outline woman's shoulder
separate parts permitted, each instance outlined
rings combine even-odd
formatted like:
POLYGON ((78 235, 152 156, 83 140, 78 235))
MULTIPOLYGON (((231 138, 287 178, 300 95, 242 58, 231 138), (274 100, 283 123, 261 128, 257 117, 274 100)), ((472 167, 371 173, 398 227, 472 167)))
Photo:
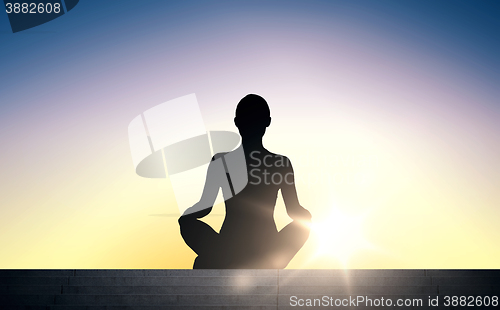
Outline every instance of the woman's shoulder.
POLYGON ((267 154, 263 154, 262 159, 263 164, 269 167, 273 166, 277 168, 287 168, 291 167, 291 163, 290 159, 286 156, 284 155, 271 152, 268 151, 267 154))
POLYGON ((286 156, 282 154, 275 153, 268 151, 268 155, 275 159, 275 160, 282 161, 289 163, 290 163, 290 159, 286 156))

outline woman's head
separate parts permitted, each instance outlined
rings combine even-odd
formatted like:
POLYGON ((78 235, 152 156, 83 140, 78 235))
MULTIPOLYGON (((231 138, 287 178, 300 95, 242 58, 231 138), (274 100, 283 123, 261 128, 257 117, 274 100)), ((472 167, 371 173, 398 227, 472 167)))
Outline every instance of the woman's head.
POLYGON ((256 137, 264 135, 266 127, 270 125, 271 120, 269 107, 265 99, 258 95, 254 94, 249 94, 242 98, 237 105, 234 122, 243 138, 255 136, 256 137))

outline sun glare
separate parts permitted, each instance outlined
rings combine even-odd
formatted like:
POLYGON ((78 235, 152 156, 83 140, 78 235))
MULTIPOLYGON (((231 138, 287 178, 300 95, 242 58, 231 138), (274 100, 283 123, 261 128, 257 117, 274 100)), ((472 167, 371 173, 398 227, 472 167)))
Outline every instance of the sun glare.
POLYGON ((316 252, 316 256, 328 256, 336 258, 342 263, 344 267, 347 267, 349 259, 356 252, 363 249, 373 248, 372 244, 364 237, 363 230, 364 215, 349 215, 338 211, 334 211, 327 216, 311 224, 311 233, 318 243, 318 247, 316 252))

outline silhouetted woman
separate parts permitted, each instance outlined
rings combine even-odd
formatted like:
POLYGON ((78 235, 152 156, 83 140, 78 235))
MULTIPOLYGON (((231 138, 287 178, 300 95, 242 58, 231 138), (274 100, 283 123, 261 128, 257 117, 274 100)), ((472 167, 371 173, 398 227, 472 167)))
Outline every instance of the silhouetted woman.
POLYGON ((240 101, 236 109, 236 116, 234 120, 242 138, 242 145, 232 152, 216 154, 209 166, 204 191, 199 203, 187 210, 179 220, 181 234, 188 246, 198 254, 193 267, 197 269, 254 268, 262 268, 269 269, 286 267, 308 238, 310 229, 311 214, 299 204, 296 191, 292 166, 287 157, 269 152, 262 144, 262 138, 271 122, 269 106, 263 98, 257 95, 249 94, 240 101), (209 214, 220 187, 225 198, 226 216, 219 234, 199 219, 209 214), (274 219, 274 210, 279 189, 282 194, 288 214, 293 221, 278 232, 274 219), (238 162, 238 154, 245 159, 238 162))

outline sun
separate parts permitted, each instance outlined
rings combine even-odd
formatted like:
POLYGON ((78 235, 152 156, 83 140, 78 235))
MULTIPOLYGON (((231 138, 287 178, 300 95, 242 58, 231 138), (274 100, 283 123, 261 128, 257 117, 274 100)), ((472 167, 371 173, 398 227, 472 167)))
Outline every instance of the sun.
POLYGON ((315 256, 329 256, 337 259, 344 265, 344 269, 348 264, 349 258, 353 256, 358 250, 373 248, 373 245, 364 237, 363 230, 363 226, 366 215, 349 215, 335 210, 327 216, 315 221, 311 225, 311 231, 312 237, 316 239, 318 246, 315 256))

